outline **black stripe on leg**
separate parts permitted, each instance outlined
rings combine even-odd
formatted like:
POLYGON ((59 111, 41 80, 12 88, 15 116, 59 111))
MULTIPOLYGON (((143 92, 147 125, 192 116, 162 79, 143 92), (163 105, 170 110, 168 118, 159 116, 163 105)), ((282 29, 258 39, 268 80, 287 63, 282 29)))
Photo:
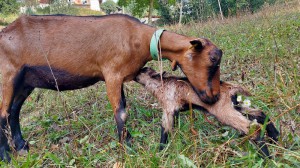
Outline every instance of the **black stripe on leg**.
POLYGON ((260 150, 260 151, 263 155, 264 159, 266 157, 270 159, 272 159, 272 157, 271 157, 267 146, 263 138, 264 137, 262 137, 258 134, 254 141, 258 146, 260 150))
POLYGON ((121 93, 121 98, 119 104, 119 108, 117 109, 115 118, 117 123, 118 134, 119 138, 119 142, 122 143, 124 139, 125 138, 127 145, 131 146, 130 145, 129 142, 131 139, 131 135, 128 130, 126 130, 125 126, 127 115, 126 110, 125 112, 126 102, 125 95, 124 93, 123 86, 122 84, 121 93))
POLYGON ((22 149, 28 150, 29 149, 28 145, 24 139, 23 139, 20 127, 20 122, 19 117, 21 108, 23 104, 26 99, 30 94, 33 90, 35 88, 33 88, 29 86, 22 86, 19 90, 14 99, 11 109, 9 117, 9 122, 11 130, 13 142, 17 151, 19 151, 22 149))
POLYGON ((166 145, 168 141, 168 132, 165 132, 165 128, 162 126, 161 127, 161 134, 160 145, 159 150, 163 150, 166 145))
POLYGON ((266 127, 267 135, 275 141, 277 142, 278 141, 279 133, 279 132, 274 125, 272 121, 271 123, 270 120, 262 111, 257 112, 260 114, 254 115, 248 114, 249 119, 252 120, 256 119, 258 123, 263 124, 268 123, 266 127))

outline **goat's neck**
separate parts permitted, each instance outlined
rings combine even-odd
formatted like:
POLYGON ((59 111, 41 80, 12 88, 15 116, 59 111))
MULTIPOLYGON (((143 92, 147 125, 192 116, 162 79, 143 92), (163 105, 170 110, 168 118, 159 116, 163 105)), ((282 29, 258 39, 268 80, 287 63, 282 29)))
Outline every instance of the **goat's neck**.
POLYGON ((190 46, 190 44, 189 42, 191 39, 182 35, 166 31, 162 34, 162 36, 160 41, 161 43, 161 51, 163 58, 166 58, 170 60, 170 61, 177 60, 178 60, 180 56, 181 56, 187 51, 190 46))

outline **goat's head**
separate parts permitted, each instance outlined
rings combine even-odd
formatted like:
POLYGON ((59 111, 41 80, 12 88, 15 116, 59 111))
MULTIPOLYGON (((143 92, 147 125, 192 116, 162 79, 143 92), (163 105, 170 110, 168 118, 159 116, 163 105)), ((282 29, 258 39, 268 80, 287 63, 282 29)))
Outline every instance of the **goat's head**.
POLYGON ((190 41, 191 46, 185 53, 184 55, 177 60, 173 60, 172 66, 173 70, 178 65, 183 71, 194 88, 195 91, 199 97, 204 103, 211 104, 215 103, 219 99, 220 87, 220 66, 222 54, 222 50, 218 49, 213 43, 206 39, 199 38, 194 40, 190 41))
MULTIPOLYGON (((136 76, 134 80, 139 83, 145 85, 147 82, 160 79, 159 76, 160 78, 160 73, 157 72, 153 69, 149 67, 145 67, 140 70, 138 75, 136 76)), ((163 77, 165 74, 165 72, 163 72, 163 77)))

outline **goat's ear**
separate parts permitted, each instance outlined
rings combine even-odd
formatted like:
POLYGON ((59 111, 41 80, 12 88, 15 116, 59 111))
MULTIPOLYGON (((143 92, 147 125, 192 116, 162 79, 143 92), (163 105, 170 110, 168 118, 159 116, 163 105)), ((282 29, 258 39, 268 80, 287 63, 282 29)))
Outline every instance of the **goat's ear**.
MULTIPOLYGON (((159 77, 160 79, 160 73, 157 72, 152 74, 149 76, 152 78, 158 78, 159 77)), ((167 75, 165 71, 163 71, 162 74, 163 78, 164 77, 167 75)))
POLYGON ((149 77, 154 78, 160 75, 161 74, 156 72, 149 75, 151 76, 149 77))
POLYGON ((202 51, 202 49, 203 49, 205 45, 205 41, 199 38, 200 39, 197 39, 190 41, 190 43, 192 46, 191 45, 190 49, 194 49, 196 51, 202 51))
POLYGON ((151 70, 151 68, 147 67, 142 67, 144 68, 140 69, 139 73, 144 73, 151 70))
POLYGON ((178 64, 176 60, 173 60, 171 64, 172 71, 178 70, 177 69, 178 64))

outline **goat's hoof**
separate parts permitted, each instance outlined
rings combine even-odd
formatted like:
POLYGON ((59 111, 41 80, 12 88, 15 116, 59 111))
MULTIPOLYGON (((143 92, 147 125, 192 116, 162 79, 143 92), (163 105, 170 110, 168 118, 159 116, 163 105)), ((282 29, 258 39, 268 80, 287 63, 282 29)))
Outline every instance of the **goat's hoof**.
POLYGON ((11 161, 10 154, 10 149, 8 145, 3 145, 5 146, 0 147, 0 157, 2 161, 6 162, 10 162, 11 161))
POLYGON ((21 139, 17 141, 14 141, 15 146, 15 150, 19 152, 18 153, 24 153, 19 151, 23 151, 21 150, 25 151, 29 151, 29 147, 27 142, 25 140, 21 139))
POLYGON ((164 150, 167 145, 168 144, 160 143, 159 147, 159 151, 160 151, 164 150))
POLYGON ((279 131, 277 130, 273 123, 269 124, 267 126, 267 133, 268 137, 270 137, 273 141, 278 142, 278 139, 280 135, 279 131))
POLYGON ((17 151, 18 155, 21 156, 26 156, 28 154, 28 150, 24 149, 20 149, 22 150, 17 151))

